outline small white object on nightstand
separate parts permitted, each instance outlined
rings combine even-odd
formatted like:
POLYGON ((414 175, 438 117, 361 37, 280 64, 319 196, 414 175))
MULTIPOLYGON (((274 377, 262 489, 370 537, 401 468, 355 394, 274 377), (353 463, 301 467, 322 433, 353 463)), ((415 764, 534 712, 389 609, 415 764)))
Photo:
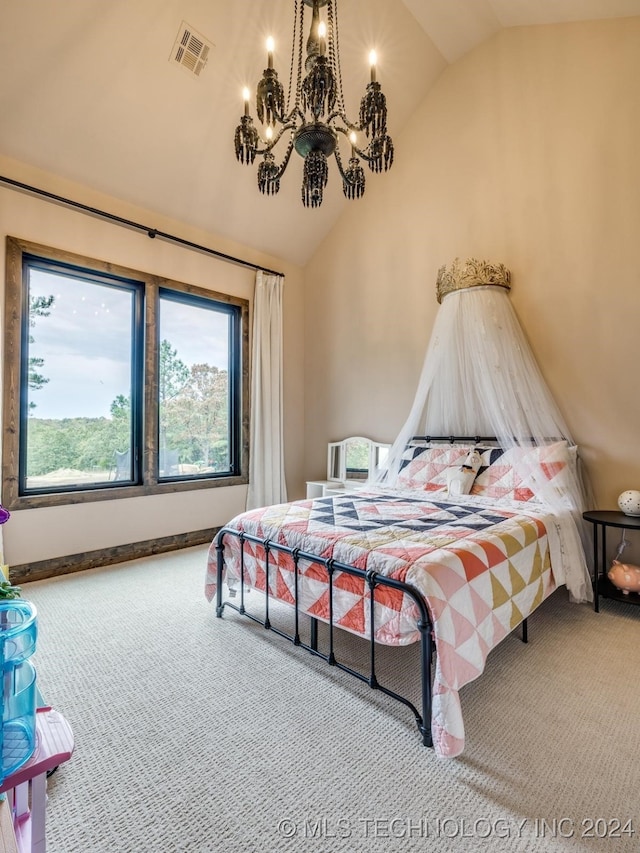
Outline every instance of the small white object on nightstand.
POLYGON ((636 517, 640 517, 640 491, 636 490, 626 490, 619 495, 618 500, 618 506, 622 512, 629 516, 636 517))

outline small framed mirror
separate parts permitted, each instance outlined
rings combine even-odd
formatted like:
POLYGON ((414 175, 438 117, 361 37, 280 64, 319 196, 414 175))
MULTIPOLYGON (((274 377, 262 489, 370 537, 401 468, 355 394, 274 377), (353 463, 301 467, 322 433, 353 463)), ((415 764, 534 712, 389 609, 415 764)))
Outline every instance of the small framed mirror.
POLYGON ((333 481, 341 481, 342 447, 343 442, 333 442, 328 445, 327 479, 333 481))
POLYGON ((372 442, 365 438, 357 437, 352 437, 345 440, 343 452, 344 458, 344 480, 367 480, 369 472, 372 442))
POLYGON ((328 448, 327 479, 351 484, 364 483, 372 473, 385 465, 390 447, 390 444, 378 443, 361 436, 351 436, 341 441, 329 443, 328 448))
POLYGON ((379 470, 387 468, 390 448, 390 444, 374 443, 373 450, 373 471, 377 473, 379 470))

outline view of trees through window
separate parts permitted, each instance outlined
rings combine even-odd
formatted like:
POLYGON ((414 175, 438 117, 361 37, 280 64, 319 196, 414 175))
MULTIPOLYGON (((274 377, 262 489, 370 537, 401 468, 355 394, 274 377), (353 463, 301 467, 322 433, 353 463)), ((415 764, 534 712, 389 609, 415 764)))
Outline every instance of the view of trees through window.
POLYGON ((348 442, 345 449, 346 455, 346 470, 352 474, 361 473, 366 476, 369 468, 369 461, 370 445, 369 441, 365 439, 351 438, 348 442))
MULTIPOLYGON (((117 481, 122 484, 140 481, 134 457, 141 452, 143 397, 145 382, 142 357, 142 290, 137 282, 122 282, 33 264, 28 267, 28 333, 24 335, 23 386, 26 390, 23 412, 23 491, 89 487, 117 481)), ((230 471, 230 403, 229 360, 231 313, 214 301, 168 290, 160 292, 158 401, 159 419, 157 454, 159 478, 187 478, 230 471)))
POLYGON ((160 302, 159 401, 159 472, 161 477, 229 471, 230 465, 229 426, 229 379, 228 364, 229 342, 229 317, 213 310, 203 302, 185 302, 173 293, 161 292, 160 302), (194 340, 194 331, 201 329, 202 336, 194 340))

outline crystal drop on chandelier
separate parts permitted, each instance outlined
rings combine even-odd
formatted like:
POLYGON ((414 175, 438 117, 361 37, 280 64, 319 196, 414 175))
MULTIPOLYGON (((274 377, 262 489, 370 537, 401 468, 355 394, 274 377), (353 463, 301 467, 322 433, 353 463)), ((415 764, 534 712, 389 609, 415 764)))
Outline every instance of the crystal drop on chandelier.
POLYGON ((282 85, 279 81, 276 72, 272 69, 265 69, 263 77, 257 87, 256 106, 258 118, 262 124, 271 125, 275 124, 276 120, 281 121, 285 110, 285 100, 284 91, 282 85))
POLYGON ((311 69, 302 84, 302 97, 303 109, 312 113, 316 120, 325 115, 329 115, 334 110, 337 94, 335 79, 333 73, 324 56, 320 56, 315 61, 311 69))
POLYGON ((323 199, 323 190, 327 183, 328 179, 328 165, 326 155, 321 151, 310 151, 305 158, 302 192, 302 198, 304 206, 309 207, 319 207, 323 199))
POLYGON ((362 128, 365 132, 367 136, 377 137, 386 134, 387 113, 386 100, 384 93, 381 91, 380 84, 376 82, 372 82, 368 84, 366 93, 361 100, 359 121, 362 128))
POLYGON ((259 164, 258 173, 258 185, 261 192, 267 195, 275 195, 280 190, 280 181, 279 172, 273 153, 267 152, 264 156, 263 162, 259 164))
POLYGON ((252 120, 249 116, 243 116, 240 124, 236 129, 234 141, 236 156, 240 163, 253 163, 254 161, 259 141, 258 133, 256 129, 253 125, 252 120))
POLYGON ((394 157, 394 150, 393 143, 390 136, 386 135, 383 137, 377 137, 372 140, 371 148, 372 154, 369 164, 371 171, 378 173, 386 171, 391 167, 394 157))
POLYGON ((349 199, 359 198, 364 194, 365 188, 365 176, 364 171, 357 157, 352 157, 349 161, 349 167, 345 170, 343 182, 343 191, 345 196, 349 199))

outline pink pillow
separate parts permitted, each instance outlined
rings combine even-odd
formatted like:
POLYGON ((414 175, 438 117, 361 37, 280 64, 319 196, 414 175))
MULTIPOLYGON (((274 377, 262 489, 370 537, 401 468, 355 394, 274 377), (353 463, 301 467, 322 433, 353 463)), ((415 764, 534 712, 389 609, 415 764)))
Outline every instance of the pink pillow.
POLYGON ((540 500, 525 482, 529 480, 527 472, 531 470, 538 472, 548 481, 560 489, 564 487, 569 465, 569 455, 567 443, 562 441, 549 445, 542 445, 529 448, 523 447, 513 447, 503 452, 496 449, 487 452, 493 455, 486 467, 481 467, 471 489, 471 494, 497 499, 528 501, 540 500))
POLYGON ((417 489, 429 491, 447 491, 447 477, 446 472, 449 467, 462 464, 472 446, 444 444, 440 446, 436 445, 431 446, 409 445, 404 451, 397 481, 398 488, 417 489))

